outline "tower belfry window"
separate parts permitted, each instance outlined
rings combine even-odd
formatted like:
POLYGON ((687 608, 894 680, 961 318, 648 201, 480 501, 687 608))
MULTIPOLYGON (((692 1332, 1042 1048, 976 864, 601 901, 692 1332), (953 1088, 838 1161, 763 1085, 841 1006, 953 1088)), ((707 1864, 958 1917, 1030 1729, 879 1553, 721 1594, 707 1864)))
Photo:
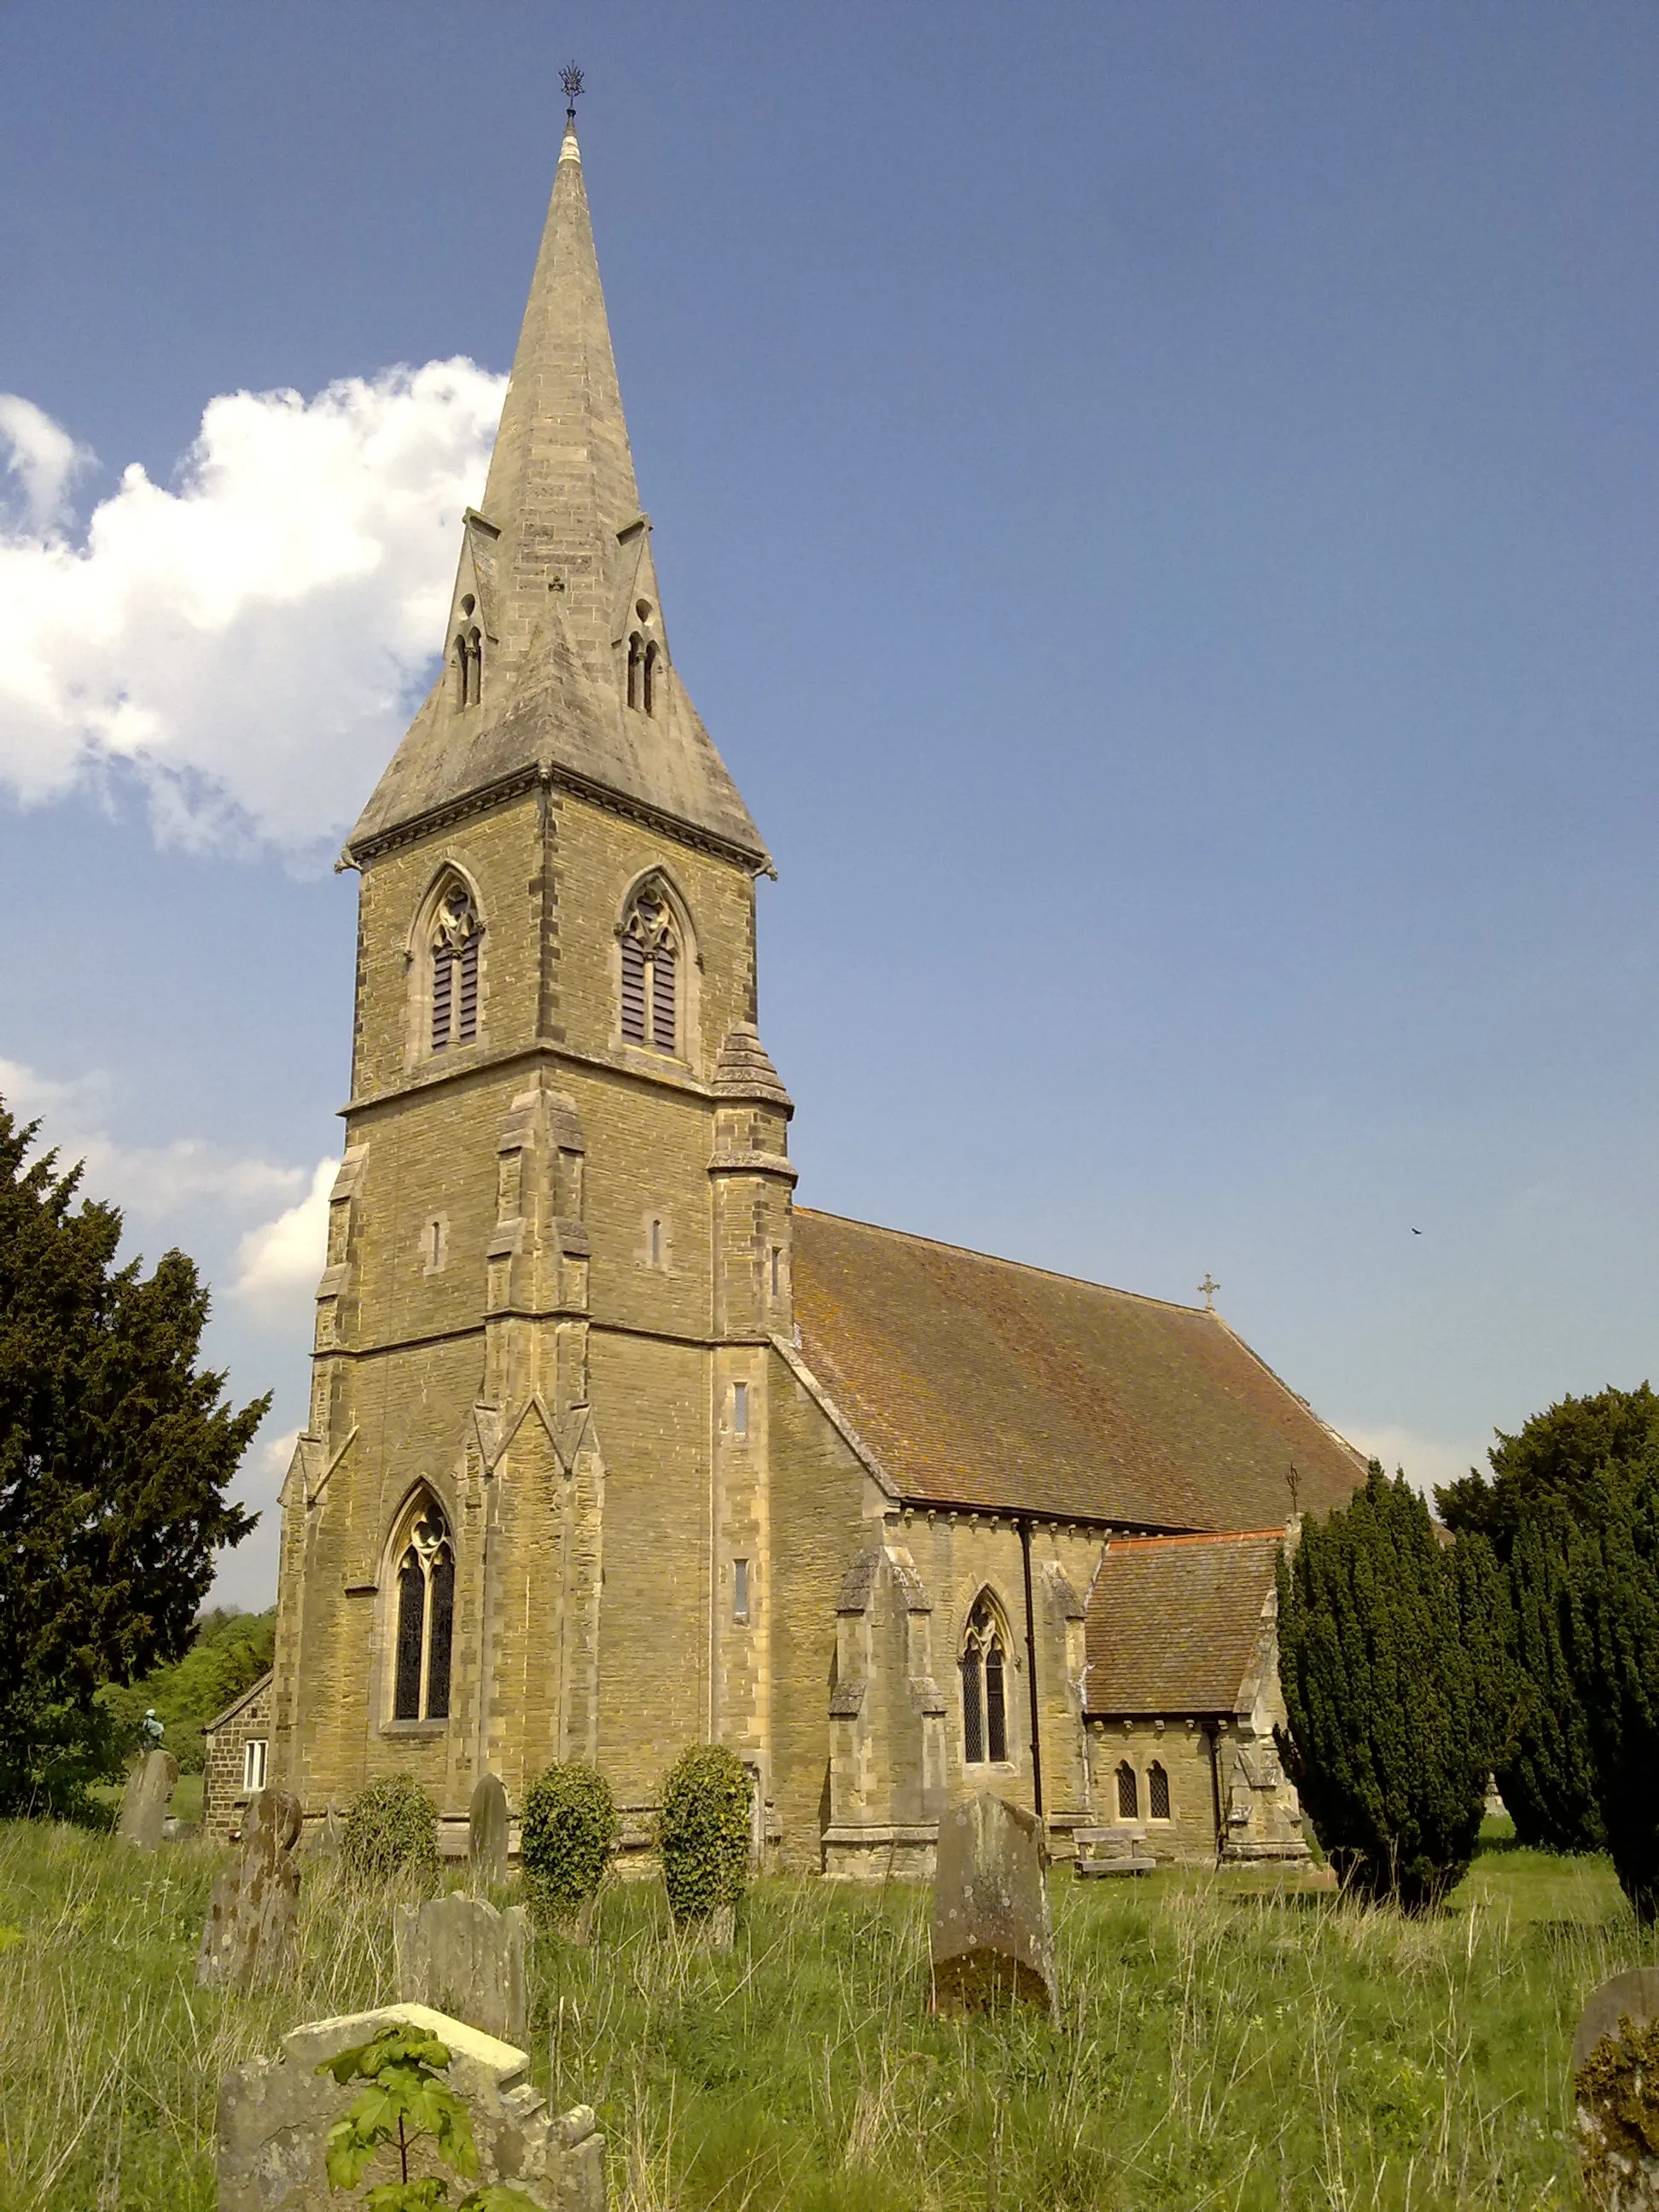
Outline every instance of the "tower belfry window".
POLYGON ((431 1009, 430 1048, 434 1052, 475 1041, 477 1031, 480 941, 483 932, 470 892, 458 882, 449 889, 439 903, 431 933, 431 1009))
POLYGON ((1006 1651, 1002 1629, 988 1596, 981 1595, 972 1609, 959 1662, 962 1686, 964 1763, 970 1765, 1007 1761, 1006 1651))
POLYGON ((393 1719, 402 1721, 443 1719, 448 1717, 455 1575, 453 1554, 442 1511, 428 1498, 415 1520, 398 1567, 393 1719))
POLYGON ((631 634, 629 640, 627 666, 627 706, 632 709, 641 704, 641 685, 643 658, 642 641, 638 631, 631 634))
POLYGON ((659 653, 657 643, 653 641, 645 647, 642 672, 641 703, 645 714, 649 716, 654 714, 659 680, 659 653))
POLYGON ((634 898, 621 932, 620 1007, 621 1031, 624 1042, 674 1054, 679 1048, 679 935, 672 910, 660 892, 647 884, 634 898))

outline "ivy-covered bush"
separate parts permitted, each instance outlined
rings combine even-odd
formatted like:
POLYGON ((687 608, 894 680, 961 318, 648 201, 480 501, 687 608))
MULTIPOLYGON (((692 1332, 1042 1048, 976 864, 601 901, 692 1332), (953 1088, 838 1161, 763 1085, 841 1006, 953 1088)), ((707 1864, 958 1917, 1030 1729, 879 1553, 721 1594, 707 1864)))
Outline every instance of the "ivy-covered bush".
POLYGON ((749 1771, 729 1748, 716 1744, 690 1747, 672 1768, 665 1782, 656 1835, 671 1910, 677 1924, 703 1920, 721 1907, 738 1904, 745 1889, 750 1866, 752 1783, 749 1771))
POLYGON ((561 1922, 571 1919, 598 1891, 617 1835, 617 1815, 611 1792, 603 1776, 584 1762, 554 1763, 532 1784, 525 1800, 521 1821, 521 1864, 528 1900, 537 1915, 561 1922))
POLYGON ((428 1795, 412 1781, 399 1777, 380 1780, 369 1785, 353 1800, 344 1817, 340 1856, 345 1872, 364 1886, 389 1880, 406 1869, 423 1873, 435 1869, 437 1860, 437 1814, 428 1795))

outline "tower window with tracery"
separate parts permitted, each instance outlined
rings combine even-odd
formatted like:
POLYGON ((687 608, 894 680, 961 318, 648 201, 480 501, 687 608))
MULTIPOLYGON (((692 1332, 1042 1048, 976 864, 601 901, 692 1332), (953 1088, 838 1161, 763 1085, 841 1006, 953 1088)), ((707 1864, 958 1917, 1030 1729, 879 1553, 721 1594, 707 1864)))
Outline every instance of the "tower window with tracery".
POLYGON ((988 1596, 981 1596, 972 1609, 959 1662, 962 1687, 964 1762, 970 1765, 1007 1761, 1006 1673, 1006 1645, 1002 1627, 988 1596))
POLYGON ((679 1029, 678 980, 680 942, 672 912, 660 891, 647 885, 634 899, 621 933, 621 1030, 623 1041, 673 1054, 678 1048, 679 1029))
POLYGON ((481 927, 470 891, 457 882, 440 901, 431 934, 431 1049, 434 1052, 475 1041, 477 1032, 481 927))
POLYGON ((428 1499, 416 1517, 398 1567, 393 1718, 400 1722, 448 1718, 455 1576, 453 1553, 443 1514, 434 1500, 428 1499))

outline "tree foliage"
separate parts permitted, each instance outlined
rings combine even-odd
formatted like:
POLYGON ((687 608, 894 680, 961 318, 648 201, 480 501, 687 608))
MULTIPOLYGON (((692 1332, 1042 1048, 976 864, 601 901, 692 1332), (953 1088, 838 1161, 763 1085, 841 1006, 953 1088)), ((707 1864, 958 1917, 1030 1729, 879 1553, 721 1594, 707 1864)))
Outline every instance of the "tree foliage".
POLYGON ((1594 1767, 1597 1800, 1608 1849, 1624 1892, 1644 1926, 1659 1919, 1659 1449, 1637 1467, 1605 1469, 1598 1479, 1566 1557, 1567 1653, 1594 1767))
POLYGON ((118 1754, 126 1755, 139 1748, 146 1711, 153 1709, 165 1727, 165 1745, 177 1759, 182 1773, 200 1773, 204 1765, 204 1724, 253 1685, 272 1666, 276 1611, 247 1613, 231 1608, 215 1608, 199 1617, 190 1650, 178 1662, 152 1670, 130 1685, 106 1685, 97 1699, 112 1723, 118 1754))
MULTIPOLYGON (((479 2160, 469 2112, 462 2099, 444 2079, 453 2060, 448 2045, 418 2027, 400 2024, 386 2028, 370 2041, 322 2062, 316 2069, 345 2087, 359 2079, 365 2082, 343 2118, 330 2129, 324 2153, 331 2190, 355 2190, 383 2148, 395 2146, 400 2171, 398 2180, 373 2185, 363 2200, 364 2212, 437 2212, 448 2203, 448 2182, 438 2176, 410 2179, 410 2158, 423 2138, 430 2138, 438 2159, 468 2179, 478 2172, 479 2160)), ((533 2200, 518 2190, 497 2183, 468 2193, 455 2212, 537 2212, 533 2200)))
POLYGON ((670 1906, 677 1924, 703 1920, 722 1906, 737 1905, 746 1888, 750 1865, 752 1780, 742 1762, 727 1747, 710 1744, 690 1746, 676 1762, 665 1780, 656 1833, 670 1906))
POLYGON ((1373 1461, 1364 1486, 1346 1506, 1305 1524, 1293 1553, 1278 1564, 1279 1668, 1289 1728, 1279 1732, 1280 1752, 1315 1832, 1346 1887, 1418 1911, 1438 1902, 1468 1869, 1478 1835, 1495 1741, 1504 1639, 1503 1585, 1489 1544, 1477 1534, 1449 1547, 1438 1540, 1424 1500, 1399 1476, 1390 1481, 1373 1461))
POLYGON ((1501 1564, 1509 1565, 1520 1529, 1540 1516, 1559 1528, 1598 1500, 1597 1476, 1608 1465, 1635 1465, 1659 1442, 1659 1398, 1645 1382, 1632 1391, 1610 1386, 1583 1399, 1569 1395, 1528 1420, 1513 1437, 1500 1431, 1487 1456, 1493 1474, 1489 1480, 1477 1471, 1436 1491, 1437 1509, 1444 1525, 1456 1534, 1480 1533, 1487 1538, 1501 1564))
POLYGON ((532 1785, 526 1796, 521 1820, 520 1863, 532 1910, 556 1921, 569 1920, 599 1889, 617 1832, 617 1813, 609 1784, 595 1769, 582 1762, 554 1763, 532 1785))
POLYGON ((60 1172, 53 1152, 29 1159, 39 1124, 22 1126, 0 1104, 0 1811, 73 1808, 112 1759, 112 1729, 94 1692, 184 1654, 222 1547, 241 1541, 257 1518, 228 1501, 226 1492, 270 1400, 235 1411, 224 1397, 224 1376, 196 1365, 209 1300, 191 1260, 174 1249, 146 1278, 138 1261, 116 1266, 122 1218, 113 1206, 76 1200, 80 1169, 60 1172))

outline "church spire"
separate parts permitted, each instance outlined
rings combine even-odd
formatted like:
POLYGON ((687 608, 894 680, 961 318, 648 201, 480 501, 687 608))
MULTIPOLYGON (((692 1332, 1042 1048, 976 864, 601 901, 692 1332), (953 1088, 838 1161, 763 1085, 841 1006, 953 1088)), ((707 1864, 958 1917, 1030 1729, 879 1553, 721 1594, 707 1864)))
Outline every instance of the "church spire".
POLYGON ((481 803, 527 769, 645 808, 668 826, 769 870, 766 850, 672 665, 662 619, 647 518, 641 514, 596 253, 573 112, 580 73, 566 70, 567 125, 480 511, 468 510, 445 646, 448 663, 350 836, 346 857, 360 862, 389 836, 470 799, 481 803))

